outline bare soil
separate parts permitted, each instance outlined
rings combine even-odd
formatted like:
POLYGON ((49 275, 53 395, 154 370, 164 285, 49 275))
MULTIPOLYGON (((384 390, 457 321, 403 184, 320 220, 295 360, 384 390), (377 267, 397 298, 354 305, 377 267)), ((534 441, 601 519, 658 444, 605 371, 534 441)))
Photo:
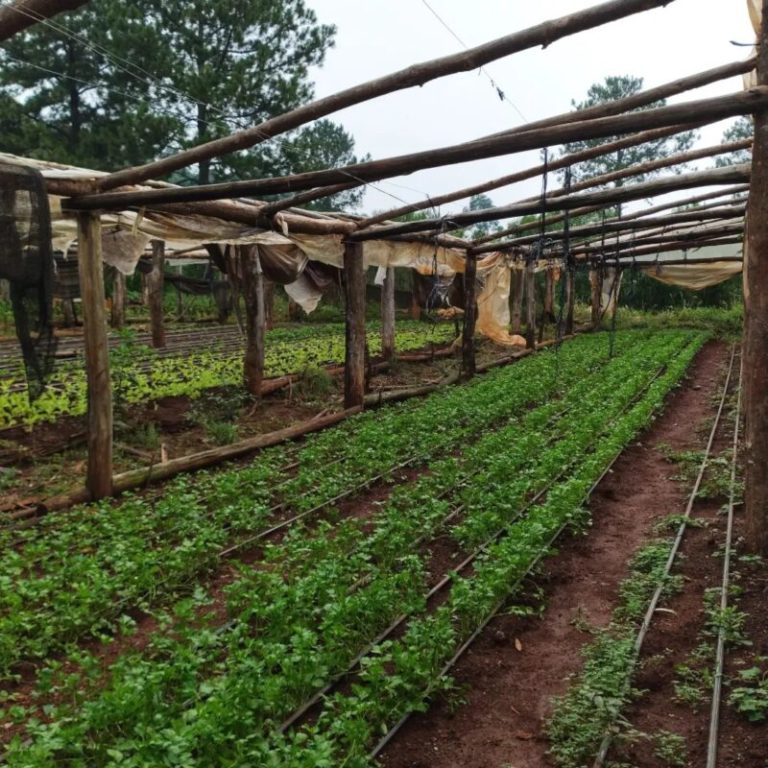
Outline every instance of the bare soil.
POLYGON ((581 650, 592 636, 583 630, 583 625, 603 626, 608 622, 632 554, 654 534, 654 526, 667 515, 684 511, 686 496, 684 487, 672 478, 674 471, 659 446, 680 450, 701 448, 727 352, 725 343, 709 343, 696 358, 683 385, 670 395, 664 412, 637 442, 625 451, 593 495, 590 506, 594 524, 586 537, 562 539, 560 554, 546 562, 544 576, 537 582, 543 589, 544 612, 532 617, 501 615, 492 621, 452 672, 463 694, 461 702, 437 701, 427 713, 414 716, 379 758, 386 768, 485 768, 493 767, 540 768, 552 765, 547 753, 545 727, 553 697, 566 693, 569 677, 581 670, 581 650))

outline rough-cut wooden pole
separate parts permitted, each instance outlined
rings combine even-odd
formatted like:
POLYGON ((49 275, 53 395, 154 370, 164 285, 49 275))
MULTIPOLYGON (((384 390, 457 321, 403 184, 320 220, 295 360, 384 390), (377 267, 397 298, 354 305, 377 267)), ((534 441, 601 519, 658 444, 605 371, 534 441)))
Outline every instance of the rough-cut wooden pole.
POLYGON ((238 246, 243 282, 243 292, 246 314, 246 346, 244 358, 244 379, 247 391, 254 397, 259 398, 261 394, 264 371, 265 349, 265 329, 266 323, 263 274, 257 246, 238 246))
POLYGON ((0 42, 4 41, 27 28, 63 12, 74 10, 86 4, 89 0, 16 0, 14 2, 0 6, 0 42))
POLYGON ((114 267, 112 291, 112 299, 111 322, 112 327, 116 329, 122 329, 125 324, 126 283, 126 276, 119 270, 114 267))
MULTIPOLYGON (((768 111, 763 110, 755 114, 752 178, 747 211, 747 236, 744 279, 745 313, 743 368, 745 424, 745 492, 747 545, 753 551, 768 558, 768 216, 768 111)), ((758 60, 757 75, 759 84, 768 84, 768 0, 762 0, 762 23, 758 41, 758 60)))
POLYGON ((536 336, 536 302, 535 279, 535 261, 531 258, 526 265, 525 276, 526 323, 526 347, 531 349, 535 348, 536 336))
POLYGON ((602 291, 603 273, 602 266, 590 269, 589 277, 591 289, 591 321, 592 329, 595 330, 600 326, 602 318, 602 291))
POLYGON ((575 281, 574 279, 575 273, 573 269, 566 269, 564 278, 565 280, 565 314, 564 331, 567 336, 573 333, 574 325, 575 291, 575 281))
POLYGON ((266 330, 272 330, 274 323, 274 296, 275 286, 273 282, 264 278, 264 290, 265 312, 265 326, 266 330))
POLYGON ((366 294, 365 269, 362 244, 346 243, 344 251, 344 270, 346 305, 345 324, 345 335, 346 345, 345 354, 344 399, 346 409, 364 405, 365 385, 365 361, 366 353, 365 306, 366 294))
POLYGON ((152 240, 152 268, 146 277, 152 341, 152 346, 156 348, 163 348, 166 344, 163 307, 165 251, 164 242, 159 240, 152 240))
POLYGON ((108 346, 104 305, 105 301, 101 241, 101 223, 98 215, 83 214, 78 217, 78 262, 83 315, 83 327, 88 405, 88 453, 86 487, 91 499, 104 498, 112 493, 113 415, 108 346))
POLYGON ((547 269, 545 272, 545 285, 544 300, 543 315, 546 322, 555 322, 554 302, 555 294, 555 278, 553 269, 547 269))
POLYGON ((382 346, 382 355, 385 360, 390 361, 394 359, 395 353, 395 267, 387 267, 386 273, 381 292, 382 346))
POLYGON ((512 334, 520 334, 522 323, 522 314, 523 298, 525 291, 525 274, 522 270, 512 268, 510 278, 511 283, 510 288, 510 306, 511 328, 512 334))
POLYGON ((399 90, 424 84, 438 78, 460 72, 471 71, 500 58, 540 45, 546 46, 564 37, 644 11, 665 6, 673 0, 612 0, 575 13, 542 23, 459 53, 424 62, 344 90, 300 107, 224 138, 211 141, 157 161, 109 175, 98 180, 98 188, 104 190, 153 178, 158 178, 185 167, 226 154, 246 149, 275 136, 347 107, 399 90))
POLYGON ((477 312, 476 283, 477 260, 472 257, 467 257, 465 261, 464 282, 464 308, 462 338, 462 377, 468 379, 474 376, 476 370, 475 347, 475 329, 477 312))
POLYGON ((354 164, 336 169, 313 171, 295 175, 203 185, 142 190, 137 192, 116 192, 81 196, 64 200, 64 207, 73 210, 103 209, 110 210, 164 203, 204 201, 252 195, 282 194, 345 182, 351 177, 362 184, 427 169, 487 158, 575 141, 601 138, 680 124, 699 124, 748 113, 768 106, 768 86, 759 86, 746 91, 616 116, 582 121, 514 134, 507 134, 425 151, 354 164))

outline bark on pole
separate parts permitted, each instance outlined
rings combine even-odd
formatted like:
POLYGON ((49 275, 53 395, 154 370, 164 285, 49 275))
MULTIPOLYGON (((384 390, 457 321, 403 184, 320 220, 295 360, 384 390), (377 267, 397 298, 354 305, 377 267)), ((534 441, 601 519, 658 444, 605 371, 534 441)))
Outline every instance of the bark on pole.
POLYGON ((573 333, 574 323, 575 289, 574 270, 566 267, 565 278, 565 325, 564 332, 567 336, 573 333))
POLYGON ((511 332, 514 334, 519 334, 522 326, 522 313, 523 299, 525 291, 525 274, 522 270, 512 268, 511 273, 510 302, 511 332))
POLYGON ((260 397, 264 372, 266 315, 265 310, 264 279, 257 246, 240 246, 240 251, 243 282, 243 292, 246 314, 246 348, 244 358, 244 378, 246 387, 249 393, 256 398, 260 397))
POLYGON ((602 283, 603 277, 602 270, 602 266, 590 269, 591 303, 591 321, 592 329, 595 330, 600 327, 602 316, 602 283))
POLYGON ((534 350, 536 341, 536 314, 535 267, 535 260, 529 259, 526 265, 525 277, 526 317, 526 347, 534 350))
POLYGON ((476 293, 476 281, 477 259, 468 255, 465 261, 464 282, 464 314, 462 336, 462 373, 464 378, 468 379, 474 376, 476 371, 475 348, 475 330, 477 310, 476 293))
POLYGON ((381 300, 382 335, 382 355, 385 360, 390 361, 394 359, 395 353, 395 267, 388 267, 382 287, 381 300))
POLYGON ((113 278, 112 306, 111 317, 111 324, 114 329, 122 329, 125 324, 126 281, 125 275, 119 270, 115 268, 113 278))
POLYGON ((366 345, 365 312, 366 286, 362 244, 346 242, 344 253, 344 271, 346 304, 345 327, 345 339, 346 343, 345 356, 344 393, 345 409, 364 405, 365 390, 365 369, 366 345))
MULTIPOLYGON (((744 271, 745 315, 743 365, 744 408, 745 416, 745 481, 746 537, 749 550, 768 557, 768 219, 765 214, 768 209, 768 110, 755 113, 751 185, 747 210, 747 234, 744 271)), ((768 0, 762 0, 762 23, 758 41, 758 58, 757 75, 759 83, 768 83, 768 0)))
POLYGON ((555 288, 556 282, 553 268, 548 268, 545 273, 544 317, 547 322, 554 322, 556 318, 555 315, 555 288))
POLYGON ((163 240, 152 240, 152 268, 150 273, 146 275, 146 280, 151 328, 152 346, 156 348, 164 348, 166 343, 163 310, 165 250, 163 240))
POLYGON ((101 243, 101 223, 98 215, 85 214, 78 216, 78 263, 83 315, 83 330, 87 385, 88 411, 88 453, 86 487, 91 499, 104 498, 112 493, 112 463, 113 429, 112 398, 107 335, 106 328, 104 282, 101 243))

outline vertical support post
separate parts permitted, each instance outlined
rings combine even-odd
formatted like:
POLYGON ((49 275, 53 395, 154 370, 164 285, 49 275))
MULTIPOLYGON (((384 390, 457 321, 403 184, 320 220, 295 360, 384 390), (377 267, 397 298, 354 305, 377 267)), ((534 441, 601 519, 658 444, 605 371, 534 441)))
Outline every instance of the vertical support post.
POLYGON ((114 268, 113 281, 111 319, 111 326, 116 329, 122 329, 125 324, 126 281, 126 276, 119 270, 114 268))
POLYGON ((102 498, 112 493, 112 468, 113 428, 112 399, 107 335, 106 328, 104 283, 101 240, 101 222, 98 214, 82 213, 78 215, 78 262, 80 286, 82 300, 88 407, 88 453, 86 486, 92 500, 102 498))
POLYGON ((462 338, 462 373, 464 378, 468 379, 474 376, 476 371, 475 346, 475 329, 477 313, 476 286, 477 258, 467 252, 465 258, 464 285, 464 314, 462 338))
POLYGON ((602 284, 603 280, 602 269, 602 265, 591 268, 589 274, 591 290, 591 321, 592 329, 595 330, 599 328, 602 319, 601 315, 602 311, 601 303, 602 297, 602 284))
POLYGON ((274 301, 275 284, 270 280, 263 278, 264 286, 265 318, 265 329, 270 331, 273 327, 274 301))
POLYGON ((266 318, 264 294, 264 279, 257 246, 239 246, 243 283, 243 292, 246 314, 246 348, 244 358, 244 379, 247 390, 254 397, 260 397, 264 371, 266 318))
POLYGON ((574 271, 570 266, 566 266, 565 271, 565 326, 564 330, 566 335, 572 334, 574 329, 575 286, 574 271))
MULTIPOLYGON (((754 134, 751 179, 746 218, 746 246, 744 256, 744 287, 745 309, 744 340, 742 366, 743 376, 745 424, 745 502, 746 542, 749 550, 768 557, 768 220, 765 215, 768 204, 768 111, 763 110, 754 114, 754 134)), ((758 39, 757 85, 768 85, 768 0, 762 0, 762 21, 758 39)))
POLYGON ((346 242, 344 252, 344 268, 346 307, 345 322, 345 342, 344 400, 346 409, 364 405, 366 344, 365 311, 366 287, 365 280, 365 267, 363 257, 363 244, 358 242, 346 242))
POLYGON ((395 267, 387 267, 381 294, 382 346, 382 355, 385 360, 392 361, 395 356, 395 267))
POLYGON ((511 273, 510 298, 511 333, 515 334, 519 334, 522 326, 522 304, 525 291, 525 275, 523 271, 518 269, 512 268, 511 273))
POLYGON ((536 330, 536 320, 535 269, 536 263, 534 259, 529 258, 526 264, 525 277, 526 319, 526 347, 530 349, 535 348, 536 330))
POLYGON ((545 272, 545 282, 544 305, 543 314, 545 322, 554 322, 556 318, 554 308, 555 282, 553 269, 550 265, 545 272))
POLYGON ((421 317, 421 309, 418 301, 416 288, 417 280, 417 272, 412 269, 411 277, 412 281, 411 304, 411 308, 410 312, 412 320, 419 320, 421 317))
POLYGON ((163 241, 152 240, 152 270, 146 277, 152 341, 153 348, 164 348, 166 343, 163 313, 164 276, 165 253, 163 241))

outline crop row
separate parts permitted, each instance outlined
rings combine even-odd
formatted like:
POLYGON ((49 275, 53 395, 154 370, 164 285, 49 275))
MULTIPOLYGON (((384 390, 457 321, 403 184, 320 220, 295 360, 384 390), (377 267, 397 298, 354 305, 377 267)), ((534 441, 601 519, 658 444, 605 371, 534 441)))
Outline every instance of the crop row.
POLYGON ((559 403, 549 402, 465 448, 461 456, 435 461, 428 476, 394 491, 369 530, 352 520, 333 529, 300 530, 265 553, 265 568, 246 569, 228 591, 228 613, 235 618, 221 631, 213 629, 214 610, 206 623, 197 609, 209 599, 202 592, 176 607, 173 632, 158 635, 142 657, 128 656, 118 660, 103 691, 94 674, 95 696, 49 712, 50 724, 31 725, 32 745, 11 747, 13 765, 104 765, 357 764, 374 734, 400 712, 421 704, 434 688, 434 673, 490 603, 506 593, 512 576, 540 549, 557 514, 562 522, 573 514, 575 493, 583 498, 583 483, 605 464, 607 444, 614 453, 646 420, 702 341, 671 333, 658 341, 641 343, 606 365, 603 379, 584 379, 559 403), (464 547, 480 542, 492 529, 510 527, 508 537, 488 542, 471 578, 457 579, 447 605, 425 614, 426 559, 416 552, 416 543, 436 533, 459 501, 464 511, 449 533, 464 547), (274 726, 310 693, 345 668, 360 648, 400 611, 418 614, 401 640, 383 644, 368 655, 352 695, 331 697, 316 725, 282 737, 274 726), (572 469, 574 474, 551 490, 546 502, 520 517, 526 499, 572 469), (647 389, 647 395, 629 412, 624 409, 647 389), (667 373, 656 381, 654 372, 671 361, 667 373), (457 477, 471 480, 450 494, 457 477))
MULTIPOLYGON (((243 355, 241 350, 224 352, 214 349, 202 349, 182 356, 152 357, 146 347, 142 349, 129 345, 118 345, 111 353, 113 387, 115 399, 127 404, 144 403, 161 397, 186 395, 194 398, 208 388, 241 384, 243 378, 243 355)), ((21 424, 27 426, 55 420, 64 415, 79 416, 87 411, 87 393, 85 375, 81 364, 65 366, 47 385, 40 397, 30 402, 25 388, 12 378, 0 379, 0 428, 21 424)), ((265 352, 265 373, 269 378, 300 372, 308 368, 344 361, 345 344, 343 332, 309 334, 302 330, 296 334, 278 328, 276 340, 268 339, 265 352)), ((454 332, 452 325, 398 324, 396 346, 402 352, 419 349, 431 343, 443 344, 451 340, 454 332)), ((371 355, 381 352, 381 335, 374 330, 368 333, 368 343, 371 355)))
MULTIPOLYGON (((515 416, 531 404, 543 402, 552 390, 555 354, 546 352, 474 383, 422 401, 360 416, 333 430, 311 437, 298 454, 299 471, 292 477, 281 472, 285 454, 280 448, 264 452, 248 467, 181 477, 166 485, 161 496, 128 496, 118 504, 104 501, 44 519, 38 528, 1 533, 0 571, 0 661, 4 670, 21 657, 40 657, 84 633, 96 633, 132 604, 150 605, 162 594, 184 583, 216 562, 220 549, 266 528, 276 501, 295 511, 309 511, 416 456, 422 462, 449 452, 515 416)), ((606 354, 606 346, 591 338, 562 349, 558 385, 567 387, 583 379, 591 368, 599 369, 606 354)), ((640 341, 640 335, 630 334, 620 342, 629 349, 640 341)))

